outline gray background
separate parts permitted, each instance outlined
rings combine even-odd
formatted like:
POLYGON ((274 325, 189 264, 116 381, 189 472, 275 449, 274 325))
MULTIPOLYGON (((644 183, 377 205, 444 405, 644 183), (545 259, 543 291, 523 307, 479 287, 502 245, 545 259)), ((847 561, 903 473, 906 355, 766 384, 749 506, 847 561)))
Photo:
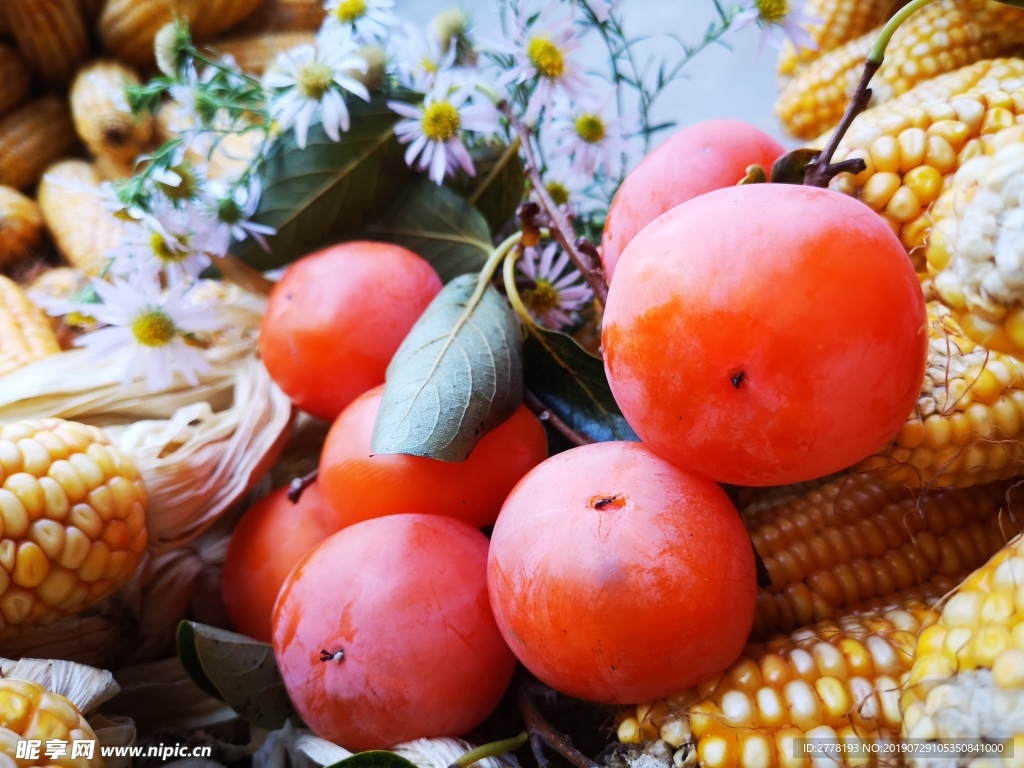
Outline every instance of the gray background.
MULTIPOLYGON (((685 69, 686 79, 675 83, 661 96, 654 114, 656 121, 674 120, 682 127, 712 118, 728 117, 745 120, 757 125, 779 139, 785 138, 771 111, 777 91, 775 73, 776 50, 766 45, 759 59, 756 55, 760 30, 752 27, 744 30, 727 32, 724 41, 730 44, 731 50, 715 45, 700 53, 685 69)), ((631 37, 645 36, 653 39, 636 46, 641 60, 651 54, 676 57, 680 51, 677 44, 663 36, 668 31, 690 44, 700 41, 708 25, 716 16, 711 0, 620 0, 619 5, 626 33, 631 37)), ((441 9, 456 6, 470 13, 477 34, 496 34, 500 29, 497 10, 499 0, 396 0, 395 13, 403 21, 424 25, 441 9)), ((588 68, 606 70, 604 48, 592 32, 586 39, 582 55, 588 68)), ((543 7, 535 1, 530 7, 543 7)))

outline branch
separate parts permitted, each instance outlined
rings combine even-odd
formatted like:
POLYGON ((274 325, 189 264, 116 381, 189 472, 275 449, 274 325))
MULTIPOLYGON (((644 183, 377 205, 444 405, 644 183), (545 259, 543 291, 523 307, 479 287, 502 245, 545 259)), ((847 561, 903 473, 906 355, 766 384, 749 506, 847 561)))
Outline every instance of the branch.
POLYGON ((297 477, 290 481, 287 494, 289 501, 293 504, 297 504, 305 490, 317 479, 319 469, 315 469, 305 476, 297 477))
POLYGON ((579 247, 570 222, 565 214, 553 200, 544 183, 539 170, 530 140, 531 130, 514 115, 507 102, 501 102, 499 109, 509 122, 516 135, 521 142, 526 164, 527 173, 532 183, 537 196, 549 219, 552 236, 563 248, 591 289, 596 299, 602 306, 606 304, 608 288, 603 268, 599 259, 594 258, 595 250, 589 255, 579 247))
POLYGON ((557 730, 542 716, 529 694, 527 686, 531 681, 525 677, 519 681, 517 689, 517 701, 519 710, 530 735, 531 745, 541 768, 549 763, 543 756, 541 746, 545 745, 554 750, 577 768, 599 768, 598 765, 572 746, 571 739, 557 730))
POLYGON ((881 65, 881 61, 877 62, 867 60, 863 74, 852 99, 841 121, 833 133, 828 143, 815 161, 808 165, 805 178, 805 185, 821 187, 827 187, 833 178, 840 173, 848 171, 849 167, 844 167, 842 163, 833 165, 831 161, 839 145, 857 116, 866 109, 870 101, 872 94, 869 84, 881 65))
POLYGON ((574 430, 559 417, 555 414, 533 393, 527 389, 524 393, 524 402, 537 417, 541 421, 548 424, 571 443, 577 447, 594 443, 593 439, 574 430))

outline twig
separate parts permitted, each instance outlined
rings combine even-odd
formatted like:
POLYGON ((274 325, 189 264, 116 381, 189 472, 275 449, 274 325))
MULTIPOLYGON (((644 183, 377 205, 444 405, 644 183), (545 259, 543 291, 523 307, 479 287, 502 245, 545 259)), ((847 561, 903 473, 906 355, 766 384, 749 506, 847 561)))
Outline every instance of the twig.
POLYGON ((600 261, 584 253, 577 244, 572 227, 568 219, 553 200, 544 183, 539 170, 530 140, 531 130, 514 115, 506 101, 498 106, 521 142, 526 164, 527 174, 531 181, 537 196, 549 219, 553 238, 560 244, 588 284, 598 302, 604 305, 607 299, 608 286, 600 261))
POLYGON ((319 469, 315 469, 306 475, 294 479, 290 482, 287 496, 291 503, 297 504, 305 490, 317 479, 319 469))
POLYGON ((524 393, 524 402, 531 411, 537 416, 539 420, 548 424, 575 446, 581 446, 595 443, 593 439, 574 430, 552 411, 533 393, 527 389, 524 393))
MULTIPOLYGON (((846 163, 832 164, 832 159, 839 145, 857 116, 866 109, 870 101, 872 94, 869 84, 881 65, 881 61, 867 60, 862 77, 841 121, 833 133, 827 145, 814 161, 808 165, 804 184, 811 186, 826 188, 833 178, 840 173, 850 171, 858 166, 846 163)), ((867 167, 861 159, 858 173, 867 167)))
POLYGON ((507 739, 488 743, 469 750, 454 761, 446 768, 468 768, 478 762, 488 758, 496 758, 513 752, 520 748, 529 738, 528 733, 524 731, 517 736, 507 739))
POLYGON ((527 687, 529 679, 520 679, 517 690, 517 702, 519 710, 529 733, 532 747, 540 768, 544 768, 548 763, 542 752, 542 745, 548 746, 578 768, 600 768, 597 764, 572 746, 570 738, 556 730, 540 713, 529 694, 527 687))

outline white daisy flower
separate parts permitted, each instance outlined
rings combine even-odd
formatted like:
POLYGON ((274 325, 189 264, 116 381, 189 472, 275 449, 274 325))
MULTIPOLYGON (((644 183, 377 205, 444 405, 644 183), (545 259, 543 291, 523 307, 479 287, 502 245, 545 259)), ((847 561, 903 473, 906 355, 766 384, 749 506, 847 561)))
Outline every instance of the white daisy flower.
POLYGON ((439 75, 452 70, 456 58, 457 46, 451 43, 446 49, 436 36, 411 25, 406 25, 405 34, 393 44, 393 54, 396 60, 400 84, 415 92, 428 92, 436 83, 439 75))
POLYGON ((582 175, 592 176, 603 169, 608 178, 618 178, 623 170, 623 157, 635 148, 635 142, 630 138, 638 129, 638 121, 633 117, 623 117, 614 114, 615 89, 610 89, 602 101, 591 98, 584 98, 578 101, 563 98, 558 101, 552 111, 550 135, 555 143, 555 157, 571 159, 582 175))
POLYGON ((340 132, 348 132, 350 120, 343 92, 348 91, 367 101, 371 98, 365 86, 349 75, 354 69, 364 73, 369 69, 366 60, 356 54, 357 46, 349 33, 318 36, 316 45, 301 45, 289 51, 278 54, 275 66, 268 69, 263 79, 264 88, 273 93, 270 105, 271 116, 284 131, 295 125, 297 145, 305 149, 309 126, 318 115, 326 133, 334 141, 340 140, 340 132))
POLYGON ((161 273, 166 276, 169 285, 174 286, 191 283, 210 265, 211 260, 203 251, 203 245, 211 240, 209 231, 213 223, 192 205, 176 207, 164 200, 156 206, 151 214, 126 229, 124 241, 110 252, 112 273, 121 276, 141 275, 154 280, 161 273))
POLYGON ((409 144, 404 159, 411 167, 415 162, 420 170, 427 170, 431 179, 440 186, 447 172, 452 174, 460 167, 471 176, 476 174, 469 151, 463 143, 463 133, 469 131, 486 134, 497 132, 499 116, 491 103, 477 105, 466 103, 474 90, 474 83, 466 83, 454 91, 449 76, 441 76, 422 104, 416 107, 400 102, 388 102, 388 107, 404 118, 395 125, 395 132, 400 142, 409 144))
POLYGON ((522 291, 520 295, 523 302, 533 315, 543 322, 546 327, 556 330, 571 324, 572 320, 571 314, 584 308, 592 297, 592 293, 580 274, 571 264, 567 254, 559 249, 558 243, 551 243, 539 253, 536 248, 526 247, 517 264, 518 269, 530 281, 531 286, 522 291))
POLYGON ((511 43, 493 39, 488 45, 495 51, 514 55, 516 64, 497 81, 499 85, 533 82, 536 86, 523 117, 528 121, 534 121, 544 109, 550 106, 556 93, 578 98, 586 94, 588 85, 581 66, 570 57, 581 47, 579 41, 574 39, 572 12, 556 20, 554 16, 561 4, 559 0, 553 0, 530 24, 525 2, 520 3, 513 26, 511 43))
POLYGON ((271 250, 264 236, 277 234, 275 228, 250 221, 257 209, 261 192, 260 178, 254 176, 246 187, 239 185, 232 188, 220 181, 213 181, 208 184, 206 196, 202 204, 203 211, 213 222, 202 245, 205 251, 220 255, 226 254, 232 240, 242 241, 251 236, 266 251, 271 250))
POLYGON ((544 172, 545 188, 558 208, 564 212, 574 215, 580 215, 607 208, 608 200, 599 198, 599 190, 593 176, 585 176, 567 160, 556 160, 544 172))
POLYGON ((744 0, 744 10, 734 18, 733 29, 743 29, 756 23, 762 30, 757 49, 758 58, 766 41, 774 47, 780 48, 787 37, 798 51, 802 48, 814 50, 818 47, 806 27, 815 24, 820 24, 821 20, 803 13, 804 0, 744 0))
POLYGON ((394 0, 329 0, 324 4, 328 14, 322 29, 329 33, 339 30, 352 33, 355 39, 365 44, 371 44, 387 38, 398 21, 390 9, 394 7, 394 0))
POLYGON ((111 284, 97 279, 92 283, 102 303, 88 305, 89 315, 108 326, 83 335, 75 341, 76 346, 82 346, 98 357, 128 353, 124 386, 143 374, 150 391, 162 391, 173 385, 176 373, 192 386, 199 385, 199 376, 209 371, 209 364, 200 352, 186 343, 185 337, 193 333, 216 330, 221 325, 211 305, 188 305, 187 288, 179 286, 162 295, 157 281, 146 278, 136 278, 132 283, 115 278, 111 284))
POLYGON ((609 20, 610 14, 615 8, 617 4, 617 0, 578 0, 579 3, 587 5, 601 24, 609 20))

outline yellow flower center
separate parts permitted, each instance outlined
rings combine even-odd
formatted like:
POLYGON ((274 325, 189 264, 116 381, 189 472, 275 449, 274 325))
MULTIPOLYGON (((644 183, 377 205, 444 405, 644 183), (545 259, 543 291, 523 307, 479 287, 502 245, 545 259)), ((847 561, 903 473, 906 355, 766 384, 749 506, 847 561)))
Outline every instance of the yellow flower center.
POLYGON ((555 204, 560 206, 568 203, 570 196, 568 188, 562 183, 555 181, 547 183, 546 188, 548 192, 555 204))
POLYGON ((551 80, 561 79, 565 71, 565 60, 563 52, 546 36, 538 36, 531 39, 527 47, 527 55, 531 63, 541 76, 551 80))
POLYGON ((161 310, 151 309, 140 314, 132 321, 131 329, 139 344, 149 347, 156 347, 165 346, 177 336, 177 330, 171 318, 161 310))
POLYGON ((297 90, 301 96, 308 99, 319 100, 329 89, 333 81, 333 72, 327 64, 317 61, 313 61, 305 64, 298 68, 295 78, 297 90))
POLYGON ((595 144, 600 142, 605 138, 606 130, 604 123, 600 116, 595 114, 582 114, 575 120, 575 129, 580 138, 589 143, 595 144))
POLYGON ((561 304, 560 294, 557 288, 546 278, 538 278, 534 287, 526 292, 524 302, 536 315, 541 315, 546 312, 560 308, 561 304))
POLYGON ((367 11, 367 5, 366 0, 342 0, 334 11, 336 18, 343 23, 353 23, 364 16, 367 11))
MULTIPOLYGON (((161 234, 157 232, 153 232, 150 238, 150 245, 154 254, 161 262, 168 263, 176 263, 184 261, 190 254, 189 248, 185 247, 178 249, 172 248, 161 234)), ((182 246, 187 246, 187 238, 183 237, 178 240, 182 246)))
POLYGON ((445 142, 457 135, 460 127, 460 119, 457 109, 448 101, 434 102, 425 109, 421 123, 424 135, 431 140, 439 142, 445 142))
POLYGON ((435 73, 439 70, 437 64, 428 57, 424 56, 421 60, 421 66, 425 73, 435 73))
POLYGON ((790 12, 789 0, 755 0, 761 21, 768 24, 780 24, 790 12))

